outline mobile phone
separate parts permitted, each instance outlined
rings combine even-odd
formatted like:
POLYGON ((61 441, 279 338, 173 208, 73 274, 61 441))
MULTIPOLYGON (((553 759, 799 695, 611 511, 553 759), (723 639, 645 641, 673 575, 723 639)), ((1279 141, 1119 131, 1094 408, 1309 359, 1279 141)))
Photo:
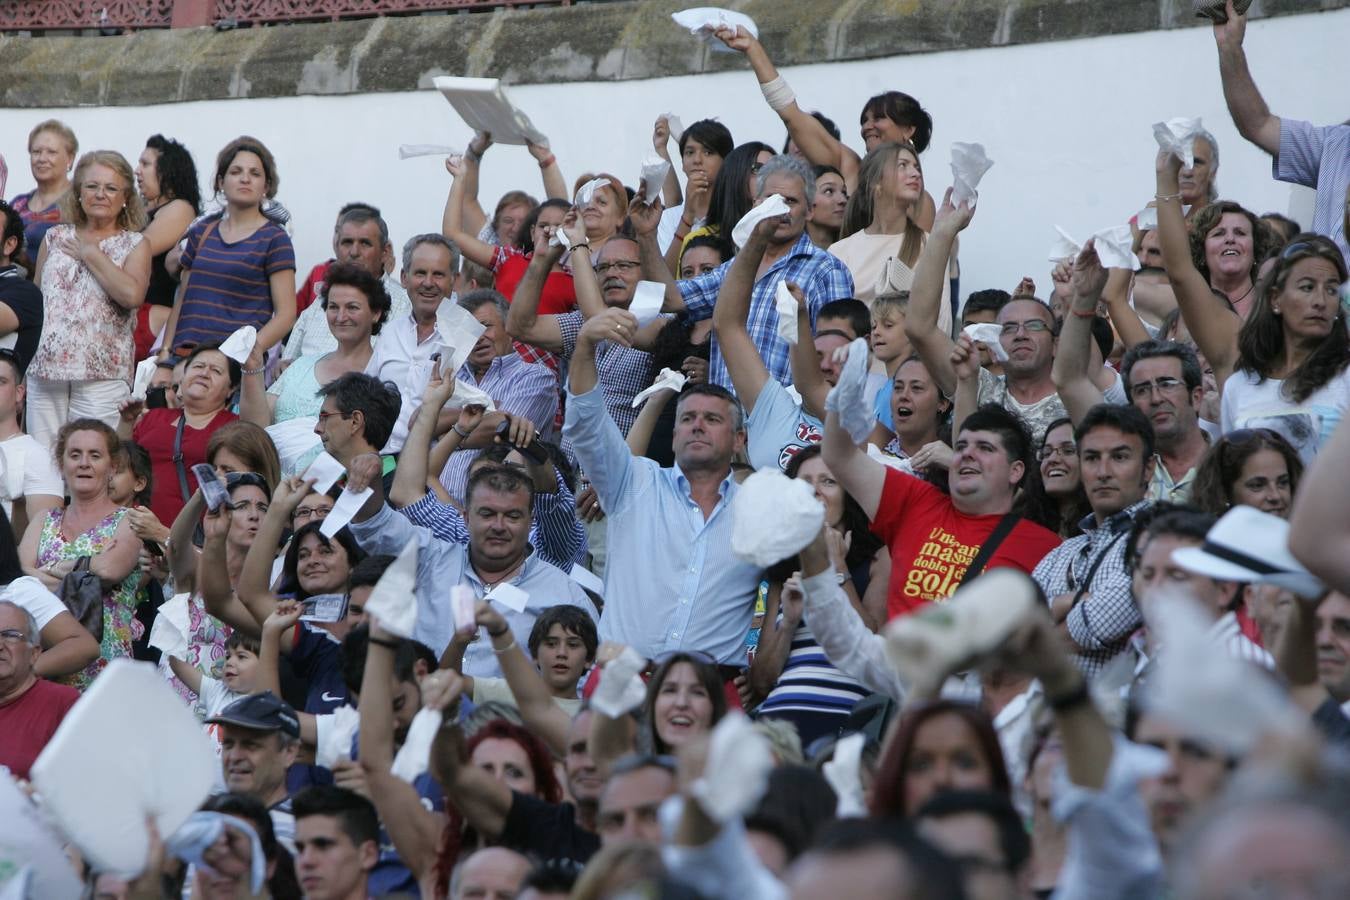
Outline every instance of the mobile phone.
POLYGON ((155 387, 152 387, 147 390, 145 404, 147 409, 163 408, 167 408, 167 388, 163 385, 155 387))
POLYGON ((160 557, 164 557, 164 550, 162 546, 155 541, 150 539, 143 539, 143 546, 148 553, 153 556, 160 557))
MULTIPOLYGON (((529 446, 523 447, 512 444, 515 449, 536 465, 543 465, 549 461, 549 456, 542 446, 540 446, 536 438, 529 446)), ((511 425, 509 420, 505 419, 497 425, 495 433, 503 442, 509 442, 509 432, 511 425)))

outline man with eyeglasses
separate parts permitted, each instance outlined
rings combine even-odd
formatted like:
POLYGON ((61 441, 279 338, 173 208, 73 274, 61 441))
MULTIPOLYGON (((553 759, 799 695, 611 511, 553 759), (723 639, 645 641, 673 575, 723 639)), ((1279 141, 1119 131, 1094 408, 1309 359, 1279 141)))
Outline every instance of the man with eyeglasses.
POLYGON ((16 779, 27 779, 30 767, 57 729, 65 715, 81 696, 75 689, 36 677, 34 664, 42 652, 38 627, 31 614, 11 601, 0 601, 0 766, 7 767, 16 779))
MULTIPOLYGON (((318 392, 323 398, 315 429, 325 450, 347 469, 354 458, 367 454, 379 455, 386 445, 399 415, 402 399, 393 385, 363 373, 349 372, 321 387, 318 392)), ((385 489, 392 483, 396 459, 392 455, 380 456, 385 489)))

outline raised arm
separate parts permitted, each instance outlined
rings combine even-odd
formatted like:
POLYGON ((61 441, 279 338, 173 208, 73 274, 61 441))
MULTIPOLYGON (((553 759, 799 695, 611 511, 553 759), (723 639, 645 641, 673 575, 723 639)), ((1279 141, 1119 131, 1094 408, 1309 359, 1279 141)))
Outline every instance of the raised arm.
POLYGON ((980 368, 978 349, 970 336, 961 333, 954 344, 949 361, 956 376, 956 386, 953 396, 953 416, 952 431, 953 435, 959 435, 966 418, 978 408, 978 397, 980 374, 980 368))
POLYGON ((625 440, 633 456, 645 456, 648 451, 652 436, 664 410, 676 396, 676 392, 669 390, 663 390, 647 398, 629 430, 625 440))
POLYGON ((538 164, 540 169, 546 199, 570 199, 565 179, 558 164, 555 156, 547 144, 537 144, 526 141, 526 148, 538 164))
POLYGON ((490 268, 495 252, 494 247, 480 240, 476 229, 466 221, 465 209, 471 180, 476 204, 477 180, 479 161, 467 152, 460 160, 450 156, 445 162, 446 168, 453 178, 443 213, 442 234, 460 249, 464 257, 485 268, 490 268))
POLYGON ((485 600, 479 600, 476 606, 476 622, 487 630, 498 663, 519 709, 524 723, 530 731, 545 741, 556 756, 562 758, 567 753, 567 736, 570 726, 570 718, 556 702, 536 667, 516 641, 505 618, 485 600))
POLYGON ((1238 353, 1237 340, 1241 322, 1238 316, 1214 295, 1209 284, 1194 265, 1180 197, 1179 174, 1182 162, 1173 154, 1160 150, 1156 157, 1159 239, 1164 265, 1186 325, 1202 353, 1212 366, 1220 390, 1235 368, 1238 353))
POLYGON ((748 332, 747 323, 751 307, 751 297, 756 274, 777 221, 769 219, 758 224, 744 247, 734 258, 726 273, 713 310, 713 326, 736 393, 748 414, 753 410, 756 400, 770 376, 757 347, 748 332))
POLYGON ((643 279, 665 285, 665 302, 662 310, 669 312, 679 312, 685 310, 685 304, 671 268, 662 254, 658 243, 657 232, 663 208, 659 199, 649 202, 644 199, 640 190, 629 206, 630 218, 639 247, 643 279))
POLYGON ((905 323, 905 332, 915 350, 927 367, 943 393, 951 397, 956 387, 956 377, 950 361, 954 341, 938 327, 943 288, 947 280, 948 262, 957 235, 968 226, 974 214, 974 208, 963 202, 958 208, 951 203, 951 189, 947 190, 942 207, 938 211, 935 223, 916 265, 905 323))
MULTIPOLYGON (((517 287, 508 311, 506 330, 513 339, 556 353, 561 353, 563 349, 563 337, 555 315, 539 315, 538 309, 547 276, 562 255, 562 248, 546 245, 536 249, 517 287)), ((574 274, 574 285, 577 280, 574 274)))
POLYGON ((428 478, 428 460, 435 429, 440 412, 453 395, 455 387, 455 379, 444 377, 441 371, 441 361, 436 361, 423 394, 422 402, 413 415, 390 489, 389 501, 394 508, 399 509, 417 502, 426 494, 428 478))
POLYGON ((838 414, 830 411, 826 417, 821 456, 826 466, 846 492, 856 500, 870 520, 876 517, 885 483, 885 466, 871 459, 853 443, 852 438, 839 422, 838 414))
POLYGON ((1231 1, 1227 3, 1227 22, 1213 26, 1218 53, 1220 73, 1225 99, 1235 125, 1242 136, 1273 156, 1279 154, 1281 127, 1280 118, 1272 114, 1255 83, 1249 69, 1243 45, 1246 26, 1246 16, 1237 14, 1231 1))
POLYGON ((242 369, 239 405, 240 417, 246 421, 264 428, 273 424, 276 396, 267 393, 264 380, 264 351, 256 343, 242 369))
POLYGON ((198 567, 198 588, 207 612, 230 627, 256 637, 260 634, 260 620, 254 618, 248 608, 238 599, 230 582, 226 560, 226 538, 230 525, 229 505, 224 505, 214 513, 208 511, 203 520, 205 537, 198 567))
POLYGON ((822 420, 825 413, 825 404, 830 388, 821 370, 820 357, 815 348, 810 320, 809 303, 800 287, 794 283, 788 283, 787 287, 797 302, 797 324, 798 342, 790 348, 789 361, 793 384, 802 399, 801 405, 803 412, 822 420))
POLYGON ((675 173, 675 166, 669 155, 668 146, 671 136, 669 122, 665 115, 661 115, 656 120, 653 131, 653 144, 656 154, 671 165, 666 174, 662 187, 662 197, 663 205, 667 208, 672 208, 682 204, 683 198, 678 178, 675 173))
MULTIPOLYGON (((447 723, 438 731, 432 746, 430 761, 432 774, 448 796, 452 798, 466 821, 484 838, 490 841, 497 839, 502 833, 513 802, 511 789, 484 770, 469 763, 466 758, 463 734, 459 726, 447 723)), ((433 676, 453 684, 459 680, 455 674, 442 671, 433 676)), ((432 701, 436 701, 436 691, 432 692, 432 701)))
POLYGON ((193 590, 197 574, 197 566, 200 553, 194 545, 193 535, 207 507, 200 489, 192 495, 171 524, 168 542, 167 561, 176 589, 181 592, 193 590))
POLYGON ((1053 363, 1052 373, 1055 387, 1075 425, 1081 421, 1091 407, 1101 403, 1103 399, 1102 388, 1093 380, 1091 372, 1093 339, 1091 326, 1107 277, 1090 239, 1075 260, 1069 309, 1063 324, 1053 363))
MULTIPOLYGON (((278 598, 270 589, 272 568, 276 559, 276 550, 299 502, 312 490, 314 480, 291 477, 278 484, 267 512, 246 555, 237 588, 237 595, 255 621, 257 629, 261 629, 264 622, 276 609, 278 598)), ((289 631, 282 635, 283 645, 293 644, 294 633, 289 631)))
POLYGON ((1350 493, 1350 478, 1346 478, 1346 460, 1350 458, 1350 417, 1341 421, 1330 440, 1321 450, 1299 484, 1291 522, 1289 545, 1291 552, 1315 574, 1337 591, 1350 595, 1350 493))
POLYGON ((1113 269, 1108 272, 1107 282, 1103 294, 1108 314, 1115 329, 1127 349, 1152 338, 1138 314, 1130 304, 1130 290, 1134 275, 1125 269, 1113 269))

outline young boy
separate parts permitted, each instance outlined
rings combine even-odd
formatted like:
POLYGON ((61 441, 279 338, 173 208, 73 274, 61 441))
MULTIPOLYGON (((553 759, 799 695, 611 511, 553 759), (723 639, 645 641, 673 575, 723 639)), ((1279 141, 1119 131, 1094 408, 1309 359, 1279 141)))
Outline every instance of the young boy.
POLYGON ((913 350, 904 329, 909 297, 908 291, 878 295, 871 304, 872 326, 870 345, 874 359, 885 368, 885 381, 879 387, 875 396, 875 408, 877 416, 877 427, 870 441, 884 447, 894 435, 891 410, 893 380, 900 365, 913 354, 913 350))
POLYGON ((175 676, 198 695, 198 704, 203 718, 209 718, 217 714, 232 702, 257 690, 256 683, 260 641, 235 630, 226 641, 226 651, 221 678, 217 679, 204 673, 201 669, 181 659, 170 657, 169 664, 175 676))

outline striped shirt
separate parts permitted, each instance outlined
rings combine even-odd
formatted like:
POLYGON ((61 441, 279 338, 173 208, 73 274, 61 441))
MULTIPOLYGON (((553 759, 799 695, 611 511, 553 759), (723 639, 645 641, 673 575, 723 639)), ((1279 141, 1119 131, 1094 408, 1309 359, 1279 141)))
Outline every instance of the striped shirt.
POLYGON ((802 735, 804 746, 817 737, 841 727, 857 702, 867 696, 868 690, 855 679, 843 673, 830 662, 821 644, 817 641, 806 623, 802 621, 792 635, 789 654, 776 684, 758 710, 759 715, 799 722, 798 731, 811 731, 802 735))
POLYGON ((1279 152, 1272 161, 1273 177, 1280 181, 1302 185, 1317 190, 1311 231, 1330 237, 1338 245, 1343 255, 1350 259, 1350 242, 1346 239, 1344 214, 1347 192, 1350 185, 1350 125, 1314 126, 1308 122, 1281 118, 1279 152))
POLYGON ((222 341, 240 327, 250 325, 260 329, 273 317, 274 309, 270 280, 274 273, 296 270, 292 241, 283 229, 268 220, 251 235, 233 243, 223 242, 218 225, 222 220, 216 217, 199 221, 189 230, 186 248, 182 255, 182 267, 192 272, 183 296, 174 343, 178 346, 222 341))

